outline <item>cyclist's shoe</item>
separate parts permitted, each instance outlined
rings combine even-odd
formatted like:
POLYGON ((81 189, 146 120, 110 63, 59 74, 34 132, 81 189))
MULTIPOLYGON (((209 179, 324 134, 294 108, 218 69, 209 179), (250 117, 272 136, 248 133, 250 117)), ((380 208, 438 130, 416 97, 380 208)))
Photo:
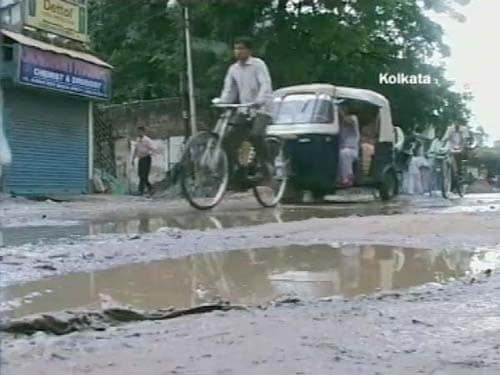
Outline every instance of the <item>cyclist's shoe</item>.
POLYGON ((265 163, 264 172, 264 183, 271 184, 273 179, 273 175, 274 177, 276 173, 276 169, 275 166, 271 163, 267 162, 265 163))
POLYGON ((245 192, 250 188, 251 188, 253 184, 246 178, 240 174, 237 174, 230 179, 228 186, 228 190, 235 192, 245 192))
POLYGON ((248 178, 251 182, 255 183, 259 183, 270 184, 272 181, 273 174, 274 172, 274 168, 271 163, 265 163, 263 168, 259 168, 256 172, 248 176, 248 178))
POLYGON ((258 171, 254 173, 248 175, 247 179, 252 183, 258 183, 264 180, 264 174, 260 171, 258 171))

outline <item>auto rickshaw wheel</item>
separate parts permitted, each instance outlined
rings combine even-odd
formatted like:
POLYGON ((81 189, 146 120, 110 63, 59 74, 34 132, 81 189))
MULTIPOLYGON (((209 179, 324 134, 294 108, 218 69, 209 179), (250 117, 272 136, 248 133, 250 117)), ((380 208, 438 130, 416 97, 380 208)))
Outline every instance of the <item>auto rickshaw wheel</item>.
POLYGON ((398 185, 399 183, 395 171, 391 168, 385 171, 384 170, 379 188, 380 197, 382 201, 388 201, 394 198, 398 193, 398 185))

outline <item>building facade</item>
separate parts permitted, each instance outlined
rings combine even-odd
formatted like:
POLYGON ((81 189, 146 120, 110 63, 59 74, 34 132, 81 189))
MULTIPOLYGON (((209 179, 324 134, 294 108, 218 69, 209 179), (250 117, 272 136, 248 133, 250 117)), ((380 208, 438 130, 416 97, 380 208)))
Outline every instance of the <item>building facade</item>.
MULTIPOLYGON (((5 169, 1 189, 6 193, 17 195, 69 194, 90 193, 93 168, 93 106, 96 101, 108 100, 111 95, 111 66, 90 53, 62 47, 53 43, 49 43, 14 27, 1 28, 2 47, 1 86, 3 100, 0 104, 1 115, 7 140, 11 148, 12 161, 9 167, 5 169)), ((44 2, 26 1, 20 9, 21 14, 31 15, 30 24, 39 25, 43 33, 44 20, 35 17, 36 11, 44 2)), ((63 1, 63 5, 78 10, 82 2, 63 1)), ((76 31, 84 32, 81 21, 75 20, 76 31)), ((57 32, 57 27, 50 31, 57 32)), ((23 25, 25 20, 21 18, 23 25)))

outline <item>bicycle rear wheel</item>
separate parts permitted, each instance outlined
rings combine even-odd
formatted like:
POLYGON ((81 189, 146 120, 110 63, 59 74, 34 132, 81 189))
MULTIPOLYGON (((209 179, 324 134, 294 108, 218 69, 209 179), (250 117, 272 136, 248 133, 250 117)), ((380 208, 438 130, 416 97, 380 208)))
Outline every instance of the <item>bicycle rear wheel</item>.
POLYGON ((252 189, 254 195, 258 202, 264 207, 275 207, 281 200, 285 192, 288 178, 289 159, 285 156, 284 141, 278 138, 269 137, 265 140, 269 155, 269 163, 264 162, 259 160, 260 168, 263 172, 263 179, 256 184, 252 189))
POLYGON ((466 194, 467 189, 467 185, 462 183, 458 186, 457 192, 460 198, 463 198, 466 194))
POLYGON ((220 203, 226 191, 229 179, 228 162, 227 156, 225 152, 219 145, 219 140, 216 135, 208 132, 201 132, 194 136, 187 144, 182 160, 181 187, 184 196, 191 206, 200 210, 208 210, 220 203))
POLYGON ((461 165, 461 169, 456 177, 457 181, 457 187, 456 189, 458 194, 460 198, 463 198, 466 194, 468 185, 467 180, 465 176, 466 176, 467 169, 465 165, 465 161, 462 161, 461 165))
POLYGON ((463 177, 459 176, 456 177, 457 181, 456 191, 460 198, 463 198, 466 194, 467 188, 467 184, 463 177))
POLYGON ((441 179, 441 189, 443 198, 448 199, 449 199, 452 188, 452 177, 453 179, 452 167, 450 163, 445 160, 444 159, 442 163, 441 174, 442 172, 441 179))

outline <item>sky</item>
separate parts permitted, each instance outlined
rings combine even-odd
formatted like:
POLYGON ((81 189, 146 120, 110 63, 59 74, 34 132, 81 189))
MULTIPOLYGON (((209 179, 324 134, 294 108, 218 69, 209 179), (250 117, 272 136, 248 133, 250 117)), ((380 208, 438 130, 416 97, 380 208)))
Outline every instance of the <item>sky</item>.
POLYGON ((456 88, 461 91, 467 86, 475 97, 470 106, 473 114, 472 121, 473 126, 481 125, 490 136, 490 141, 500 140, 500 50, 497 49, 500 44, 500 0, 471 0, 467 6, 456 6, 466 17, 466 21, 461 23, 443 14, 434 15, 431 17, 443 27, 446 34, 445 40, 451 49, 451 56, 446 59, 447 71, 447 78, 456 82, 456 88))

